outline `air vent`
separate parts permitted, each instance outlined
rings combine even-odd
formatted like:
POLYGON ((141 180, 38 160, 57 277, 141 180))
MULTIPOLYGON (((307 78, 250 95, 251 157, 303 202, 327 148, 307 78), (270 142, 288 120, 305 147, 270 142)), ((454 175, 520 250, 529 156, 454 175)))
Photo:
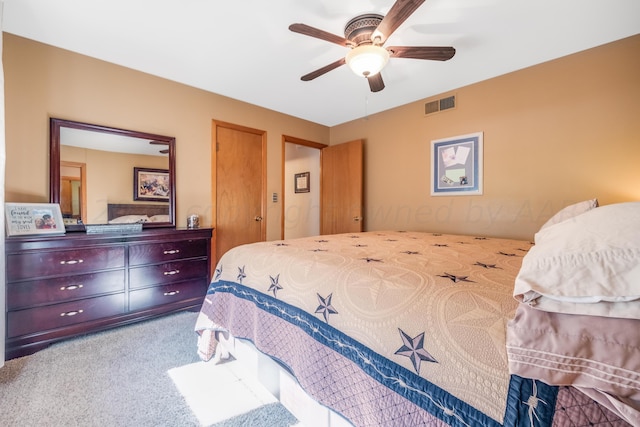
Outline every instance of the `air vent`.
POLYGON ((425 103, 425 115, 432 114, 441 111, 452 109, 454 109, 456 102, 455 95, 453 95, 448 97, 437 100, 432 101, 425 103))
POLYGON ((439 105, 440 101, 436 100, 435 101, 429 102, 425 104, 425 114, 429 114, 434 113, 439 111, 440 109, 439 105))

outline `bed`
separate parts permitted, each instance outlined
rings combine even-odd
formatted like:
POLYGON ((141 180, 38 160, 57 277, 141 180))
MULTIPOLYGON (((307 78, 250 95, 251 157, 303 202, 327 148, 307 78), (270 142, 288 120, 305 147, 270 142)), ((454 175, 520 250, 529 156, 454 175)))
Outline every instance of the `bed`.
POLYGON ((131 204, 107 204, 107 219, 110 224, 141 223, 152 222, 169 222, 169 207, 167 203, 161 204, 150 204, 135 203, 131 204))
MULTIPOLYGON (((282 370, 279 377, 258 370, 258 376, 268 377, 275 395, 282 394, 284 382, 293 391, 288 408, 300 419, 307 411, 295 395, 304 392, 319 407, 330 411, 321 424, 367 426, 449 425, 454 426, 558 426, 602 425, 621 426, 634 423, 633 401, 639 388, 632 377, 622 407, 631 401, 631 413, 621 413, 620 405, 608 404, 588 390, 589 384, 553 383, 554 376, 541 375, 545 367, 528 370, 540 354, 525 353, 539 344, 536 340, 519 342, 520 330, 537 331, 521 310, 533 310, 544 318, 549 312, 537 309, 531 300, 518 299, 513 285, 523 268, 523 262, 534 246, 533 242, 485 237, 416 232, 384 231, 323 236, 243 245, 228 251, 219 261, 195 327, 199 336, 198 353, 203 360, 215 359, 228 350, 236 357, 247 346, 258 351, 257 361, 267 359, 282 370)), ((560 214, 544 228, 553 228, 595 208, 560 214)), ((625 327, 635 326, 630 339, 638 339, 639 320, 627 317, 625 327)), ((623 365, 640 353, 632 353, 613 375, 636 367, 623 365)), ((320 417, 314 416, 308 423, 319 426, 320 417)), ((622 350, 637 351, 636 341, 622 350)), ((629 257, 640 257, 640 252, 628 252, 629 257)), ((611 328, 617 320, 608 317, 611 328)))

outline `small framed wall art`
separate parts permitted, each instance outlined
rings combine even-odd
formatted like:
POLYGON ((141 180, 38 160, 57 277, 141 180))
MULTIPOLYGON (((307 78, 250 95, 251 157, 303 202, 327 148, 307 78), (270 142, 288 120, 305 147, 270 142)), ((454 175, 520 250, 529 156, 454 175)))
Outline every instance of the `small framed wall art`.
POLYGON ((299 173, 295 174, 294 178, 295 180, 295 184, 294 188, 296 193, 305 193, 310 192, 310 172, 299 173))
POLYGON ((6 230, 7 236, 15 236, 45 234, 65 234, 65 228, 59 204, 41 203, 5 203, 5 210, 6 230))
POLYGON ((483 175, 483 132, 475 133, 431 141, 431 196, 476 195, 481 195, 483 191, 482 181, 483 175))

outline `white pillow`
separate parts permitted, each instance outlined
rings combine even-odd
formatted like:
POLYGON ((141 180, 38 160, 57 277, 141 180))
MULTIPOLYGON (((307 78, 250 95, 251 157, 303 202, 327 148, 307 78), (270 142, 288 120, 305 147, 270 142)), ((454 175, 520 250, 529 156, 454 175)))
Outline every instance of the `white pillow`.
POLYGON ((640 202, 629 202, 600 207, 584 213, 574 218, 543 229, 535 235, 535 244, 523 259, 521 268, 515 282, 514 295, 517 299, 539 309, 558 312, 616 317, 640 318, 640 202))
POLYGON ((594 199, 584 201, 570 205, 564 208, 551 217, 540 229, 541 230, 555 224, 565 221, 588 211, 597 207, 598 207, 598 200, 594 198, 594 199))
POLYGON ((154 215, 149 218, 150 223, 151 222, 169 222, 169 215, 154 215))
POLYGON ((150 218, 146 215, 124 215, 126 216, 121 216, 108 221, 111 224, 136 223, 141 223, 148 222, 150 218))

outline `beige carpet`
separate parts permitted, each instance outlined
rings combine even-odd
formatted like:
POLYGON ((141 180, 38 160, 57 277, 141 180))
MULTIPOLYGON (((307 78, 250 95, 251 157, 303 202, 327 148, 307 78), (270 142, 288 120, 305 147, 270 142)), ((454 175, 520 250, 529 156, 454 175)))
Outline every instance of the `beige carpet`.
POLYGON ((289 413, 256 383, 245 377, 231 362, 228 366, 207 364, 200 361, 196 353, 196 335, 193 329, 197 313, 180 313, 161 318, 61 342, 32 355, 8 361, 0 371, 0 426, 188 426, 291 426, 297 423, 294 417, 289 413), (225 395, 229 400, 220 399, 225 395))

